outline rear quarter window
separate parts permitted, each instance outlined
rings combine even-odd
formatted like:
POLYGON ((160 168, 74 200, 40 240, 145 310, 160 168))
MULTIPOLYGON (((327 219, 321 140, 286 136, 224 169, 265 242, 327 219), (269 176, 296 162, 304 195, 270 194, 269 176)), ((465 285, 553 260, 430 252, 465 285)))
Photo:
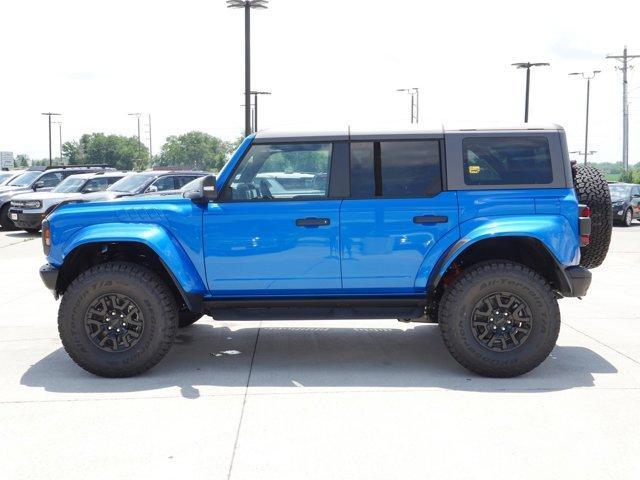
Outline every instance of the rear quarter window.
POLYGON ((505 138, 476 137, 463 139, 464 180, 466 185, 512 185, 535 184, 549 184, 553 182, 553 176, 550 149, 548 141, 545 137, 521 137, 505 138))

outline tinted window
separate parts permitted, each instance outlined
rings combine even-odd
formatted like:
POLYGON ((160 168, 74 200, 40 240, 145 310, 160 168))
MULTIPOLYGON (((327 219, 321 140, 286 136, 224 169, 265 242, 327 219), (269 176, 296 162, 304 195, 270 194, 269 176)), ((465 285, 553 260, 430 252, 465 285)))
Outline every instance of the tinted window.
POLYGON ((387 197, 391 198, 431 196, 435 195, 441 191, 440 161, 440 149, 438 141, 385 141, 381 142, 354 142, 351 146, 351 198, 387 197))
POLYGON ((351 144, 350 172, 351 194, 351 198, 369 198, 375 196, 374 158, 374 142, 358 142, 351 144))
POLYGON ((551 160, 549 146, 546 138, 538 137, 522 137, 518 138, 468 138, 463 140, 463 155, 465 184, 470 185, 549 184, 553 180, 551 160))
POLYGON ((161 191, 172 190, 175 188, 174 183, 174 177, 172 176, 164 176, 166 177, 162 177, 155 181, 152 185, 157 188, 157 191, 161 191))
POLYGON ((327 197, 329 185, 328 178, 332 148, 332 143, 311 143, 309 144, 289 144, 255 145, 251 147, 234 173, 232 180, 225 193, 225 198, 230 198, 236 200, 258 200, 291 199, 314 197, 327 197))
POLYGON ((108 185, 107 179, 103 177, 98 178, 90 179, 83 188, 82 192, 86 193, 102 191, 106 189, 108 185))
POLYGON ((112 177, 107 177, 107 181, 109 186, 113 185, 115 183, 124 177, 120 177, 110 176, 112 177))
POLYGON ((43 188, 49 188, 54 187, 63 180, 63 174, 59 172, 48 173, 43 175, 39 178, 38 182, 43 182, 43 188))
POLYGON ((179 176, 181 177, 176 177, 176 189, 180 189, 195 179, 200 178, 197 176, 179 176))

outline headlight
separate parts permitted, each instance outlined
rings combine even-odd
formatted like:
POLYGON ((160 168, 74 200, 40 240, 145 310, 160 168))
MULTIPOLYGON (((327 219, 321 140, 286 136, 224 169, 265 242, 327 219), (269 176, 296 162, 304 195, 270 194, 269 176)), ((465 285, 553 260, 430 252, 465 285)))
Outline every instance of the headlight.
POLYGON ((38 209, 42 207, 42 202, 38 200, 34 200, 24 201, 16 200, 18 201, 13 201, 11 202, 11 206, 17 208, 34 209, 38 209))

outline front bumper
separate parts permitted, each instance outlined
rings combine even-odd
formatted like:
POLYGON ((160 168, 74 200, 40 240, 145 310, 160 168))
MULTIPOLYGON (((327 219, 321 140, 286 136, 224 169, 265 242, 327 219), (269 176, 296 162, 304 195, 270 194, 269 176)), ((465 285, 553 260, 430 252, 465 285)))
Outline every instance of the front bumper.
POLYGON ((564 269, 565 278, 567 283, 568 290, 561 292, 564 297, 582 297, 586 295, 592 279, 592 273, 587 269, 580 266, 571 266, 564 269))
POLYGON ((10 208, 9 213, 9 217, 16 227, 22 229, 41 229, 42 221, 46 215, 43 213, 28 213, 23 210, 14 208, 10 208))
POLYGON ((622 221, 626 210, 626 206, 623 204, 621 205, 616 205, 612 206, 612 210, 613 216, 614 221, 622 221))
POLYGON ((46 287, 50 290, 57 296, 56 289, 59 269, 48 263, 39 268, 39 272, 42 280, 46 287))

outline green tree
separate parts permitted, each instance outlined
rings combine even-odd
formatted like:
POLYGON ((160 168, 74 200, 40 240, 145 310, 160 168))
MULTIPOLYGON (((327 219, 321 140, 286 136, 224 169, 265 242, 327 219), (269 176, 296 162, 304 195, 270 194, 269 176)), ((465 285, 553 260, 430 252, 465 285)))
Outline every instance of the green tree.
POLYGON ((15 160, 14 162, 15 166, 24 167, 28 167, 29 165, 29 159, 28 155, 24 154, 20 154, 18 155, 17 155, 15 160))
POLYGON ((160 154, 154 163, 158 166, 167 166, 198 169, 213 171, 218 171, 226 162, 231 144, 209 134, 197 131, 193 131, 182 135, 168 137, 162 148, 160 154))
POLYGON ((128 137, 116 135, 106 135, 102 133, 83 134, 78 142, 66 142, 63 146, 63 155, 69 164, 73 165, 86 164, 104 164, 122 170, 142 170, 148 166, 148 151, 147 147, 139 143, 136 137, 128 137))

